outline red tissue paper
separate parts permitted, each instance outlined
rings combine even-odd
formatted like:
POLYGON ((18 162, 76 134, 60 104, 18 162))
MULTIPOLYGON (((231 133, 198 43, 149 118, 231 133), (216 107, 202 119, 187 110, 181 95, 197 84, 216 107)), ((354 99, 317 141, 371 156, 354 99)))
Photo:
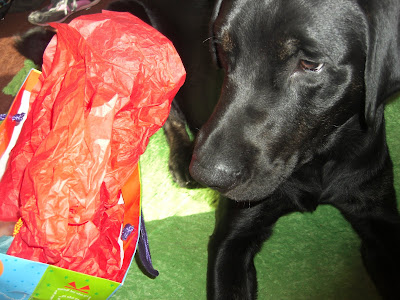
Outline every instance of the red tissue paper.
POLYGON ((173 98, 185 80, 185 71, 179 56, 170 41, 153 28, 131 14, 103 11, 102 13, 82 16, 73 20, 70 24, 51 24, 58 32, 44 53, 43 71, 38 84, 31 93, 29 112, 18 141, 11 153, 6 170, 0 183, 0 221, 15 221, 22 217, 23 225, 9 249, 8 254, 50 264, 95 276, 115 280, 121 265, 121 255, 118 240, 124 213, 124 204, 118 204, 121 188, 132 173, 151 136, 162 126, 168 116, 173 98))

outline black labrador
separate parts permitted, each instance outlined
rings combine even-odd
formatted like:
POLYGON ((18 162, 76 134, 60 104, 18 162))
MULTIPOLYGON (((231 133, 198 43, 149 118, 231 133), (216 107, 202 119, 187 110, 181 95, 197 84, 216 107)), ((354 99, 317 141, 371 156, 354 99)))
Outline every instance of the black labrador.
POLYGON ((129 11, 155 26, 174 42, 188 72, 187 82, 177 96, 165 127, 166 136, 171 148, 170 167, 176 181, 183 186, 192 186, 195 181, 220 191, 223 196, 216 213, 216 227, 210 239, 207 281, 208 299, 255 299, 257 295, 257 281, 253 258, 271 234, 275 222, 286 213, 314 211, 319 204, 330 204, 337 208, 351 224, 362 240, 361 253, 366 268, 384 299, 400 299, 400 220, 393 185, 393 170, 385 138, 384 108, 386 100, 400 90, 400 0, 275 0, 255 1, 245 0, 187 1, 144 0, 140 1, 119 1, 111 4, 110 10, 129 11), (196 134, 195 147, 186 133, 186 125, 196 134), (207 44, 211 45, 211 54, 207 49, 207 44), (212 67, 212 60, 219 68, 212 67))

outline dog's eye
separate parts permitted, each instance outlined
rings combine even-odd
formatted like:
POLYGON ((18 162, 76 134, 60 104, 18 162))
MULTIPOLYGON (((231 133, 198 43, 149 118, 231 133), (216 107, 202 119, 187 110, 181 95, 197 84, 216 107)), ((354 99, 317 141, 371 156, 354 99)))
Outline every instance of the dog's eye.
POLYGON ((318 72, 323 68, 324 64, 322 63, 305 60, 300 60, 300 68, 305 71, 318 72))

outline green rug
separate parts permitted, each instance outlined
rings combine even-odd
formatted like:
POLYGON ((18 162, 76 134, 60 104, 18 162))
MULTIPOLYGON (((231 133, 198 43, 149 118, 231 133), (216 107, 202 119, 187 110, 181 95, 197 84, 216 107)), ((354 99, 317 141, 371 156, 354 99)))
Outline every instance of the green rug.
MULTIPOLYGON (((154 267, 161 273, 155 280, 145 276, 134 262, 131 267, 124 284, 112 298, 117 300, 137 299, 194 300, 206 298, 205 285, 206 287, 207 243, 214 226, 214 215, 212 203, 218 198, 217 194, 207 189, 191 190, 181 189, 174 184, 168 172, 168 149, 162 129, 152 137, 145 153, 141 158, 142 190, 143 195, 142 202, 154 267)), ((264 246, 261 252, 256 258, 256 263, 259 281, 259 299, 294 299, 298 300, 325 299, 351 300, 358 299, 379 299, 375 289, 363 267, 358 250, 360 242, 350 227, 337 210, 328 206, 321 206, 313 214, 304 214, 296 213, 280 219, 276 226, 274 235, 264 246)), ((400 141, 398 133, 400 129, 400 101, 391 101, 386 110, 388 141, 395 168, 396 191, 400 196, 400 141)), ((15 80, 7 88, 11 89, 20 83, 15 80)))

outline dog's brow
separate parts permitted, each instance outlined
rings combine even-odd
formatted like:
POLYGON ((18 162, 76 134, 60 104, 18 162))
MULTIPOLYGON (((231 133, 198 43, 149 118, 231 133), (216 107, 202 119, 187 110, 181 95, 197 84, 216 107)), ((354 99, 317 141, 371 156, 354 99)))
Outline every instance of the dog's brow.
POLYGON ((224 51, 229 52, 233 49, 234 46, 233 43, 231 36, 230 36, 228 31, 224 31, 222 35, 221 42, 222 48, 223 46, 224 51))
POLYGON ((282 39, 278 41, 279 49, 279 59, 283 60, 293 55, 297 52, 299 45, 299 40, 290 38, 291 39, 282 39))

